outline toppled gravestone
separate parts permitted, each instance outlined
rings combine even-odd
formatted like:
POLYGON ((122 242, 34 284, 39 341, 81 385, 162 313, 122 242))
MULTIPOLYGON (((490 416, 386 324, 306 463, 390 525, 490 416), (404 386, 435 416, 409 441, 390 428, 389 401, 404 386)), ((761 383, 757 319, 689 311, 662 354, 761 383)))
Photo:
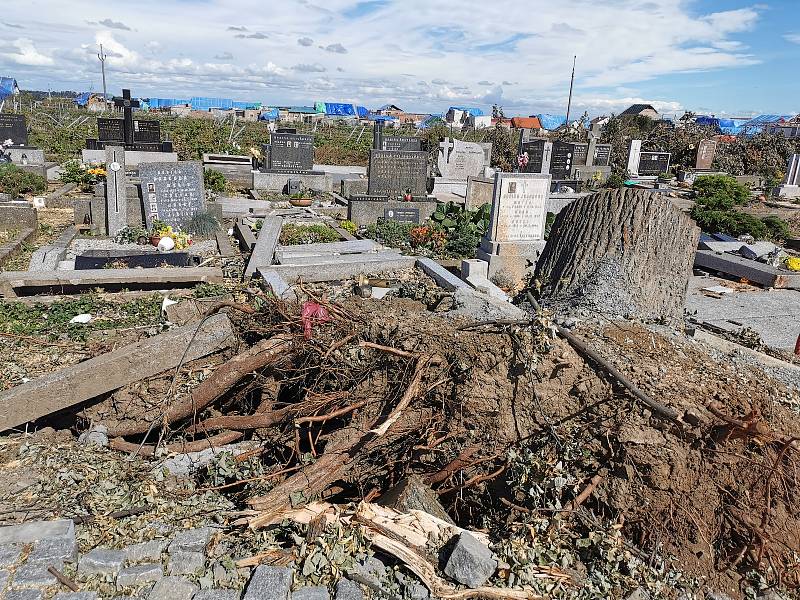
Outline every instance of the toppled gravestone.
POLYGON ((597 314, 674 322, 682 321, 686 291, 692 271, 700 231, 691 218, 680 210, 668 199, 645 190, 607 190, 577 200, 558 213, 546 246, 536 265, 535 279, 540 283, 543 304, 562 313, 591 317, 597 314))
POLYGON ((461 532, 444 568, 444 573, 454 580, 471 588, 478 588, 485 584, 495 571, 497 567, 497 562, 489 548, 467 532, 461 532))

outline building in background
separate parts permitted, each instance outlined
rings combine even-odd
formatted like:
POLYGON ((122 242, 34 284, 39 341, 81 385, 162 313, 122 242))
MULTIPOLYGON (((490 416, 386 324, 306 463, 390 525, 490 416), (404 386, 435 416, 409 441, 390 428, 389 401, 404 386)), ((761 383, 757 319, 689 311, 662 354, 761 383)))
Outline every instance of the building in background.
POLYGON ((634 104, 618 115, 620 117, 632 117, 641 116, 649 118, 653 120, 657 120, 661 119, 661 116, 653 106, 649 104, 634 104))

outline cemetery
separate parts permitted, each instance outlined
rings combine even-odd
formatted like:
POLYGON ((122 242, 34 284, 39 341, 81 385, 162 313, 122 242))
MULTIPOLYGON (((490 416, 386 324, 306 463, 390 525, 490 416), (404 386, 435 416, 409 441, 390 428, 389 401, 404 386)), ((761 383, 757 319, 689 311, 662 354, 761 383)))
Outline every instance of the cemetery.
POLYGON ((50 128, 33 112, 0 110, 0 311, 0 596, 14 600, 166 600, 437 598, 782 598, 798 585, 800 497, 798 493, 800 256, 800 147, 770 138, 729 139, 698 123, 636 125, 611 116, 604 124, 545 129, 539 119, 493 119, 451 106, 454 122, 418 128, 365 117, 292 111, 260 122, 237 115, 178 116, 125 88, 93 116, 80 111, 50 128))

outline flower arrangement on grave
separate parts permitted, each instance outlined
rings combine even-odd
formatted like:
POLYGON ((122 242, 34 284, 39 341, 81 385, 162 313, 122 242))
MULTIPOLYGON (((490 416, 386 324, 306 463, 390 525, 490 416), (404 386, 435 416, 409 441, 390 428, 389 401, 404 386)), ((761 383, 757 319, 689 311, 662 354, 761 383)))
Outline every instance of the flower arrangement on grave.
POLYGON ((192 235, 180 229, 175 230, 172 226, 158 219, 154 219, 151 227, 150 240, 152 245, 157 246, 162 239, 167 237, 173 240, 175 249, 181 250, 189 247, 193 242, 192 235))
POLYGON ((413 196, 411 188, 407 188, 404 193, 403 198, 404 201, 411 201, 413 200, 413 196))
POLYGON ((425 225, 412 228, 409 232, 410 243, 413 248, 424 248, 435 252, 443 249, 447 242, 447 233, 442 229, 438 227, 430 225, 425 225))
POLYGON ((522 169, 526 168, 529 163, 529 156, 527 152, 524 152, 524 153, 518 156, 517 159, 518 166, 521 170, 522 169))
POLYGON ((78 186, 80 190, 85 192, 90 191, 97 182, 104 181, 107 175, 106 169, 100 163, 86 164, 73 160, 66 163, 63 168, 60 177, 61 181, 65 183, 74 183, 78 186))

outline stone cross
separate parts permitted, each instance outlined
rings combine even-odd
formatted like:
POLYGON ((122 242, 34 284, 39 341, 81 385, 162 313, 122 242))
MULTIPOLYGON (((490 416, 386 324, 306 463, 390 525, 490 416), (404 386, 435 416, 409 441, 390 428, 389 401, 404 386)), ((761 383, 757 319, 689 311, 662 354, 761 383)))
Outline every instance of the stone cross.
POLYGON ((126 145, 132 145, 134 141, 133 108, 141 107, 138 100, 132 100, 130 89, 122 89, 123 94, 122 98, 114 97, 114 105, 118 108, 123 108, 124 122, 124 141, 126 145))
POLYGON ((125 148, 118 146, 107 146, 105 150, 106 154, 106 210, 107 232, 109 236, 114 236, 122 229, 127 226, 127 183, 125 171, 125 148))
POLYGON ((589 142, 585 164, 587 166, 593 166, 594 161, 594 157, 599 138, 590 132, 589 138, 589 142))

